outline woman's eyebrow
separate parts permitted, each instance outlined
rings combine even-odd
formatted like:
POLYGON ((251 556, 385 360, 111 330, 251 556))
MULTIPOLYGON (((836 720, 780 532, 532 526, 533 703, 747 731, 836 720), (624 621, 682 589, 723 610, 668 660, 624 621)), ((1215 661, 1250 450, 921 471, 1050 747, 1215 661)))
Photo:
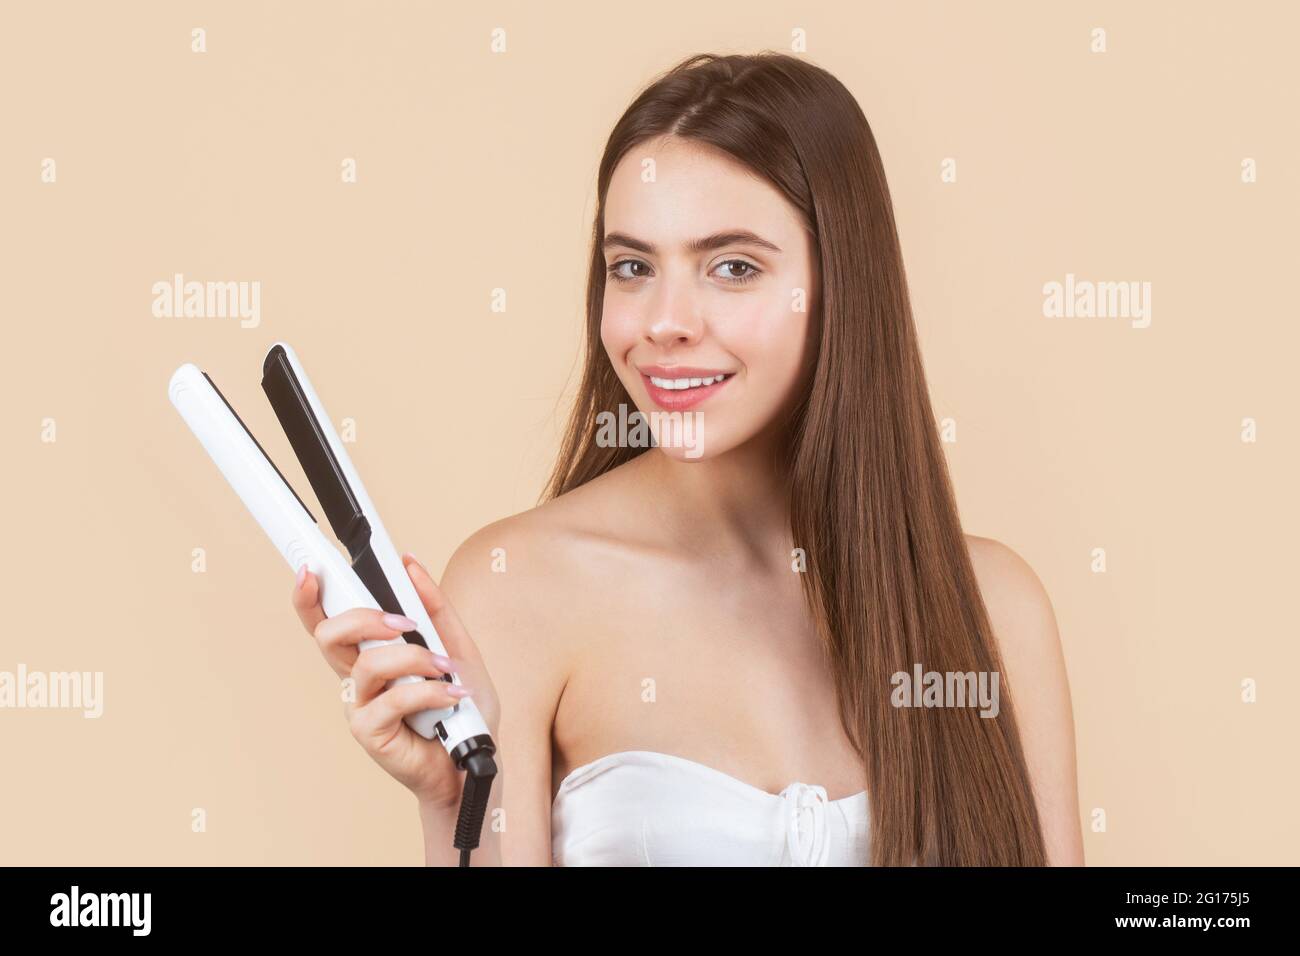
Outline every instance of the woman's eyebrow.
MULTIPOLYGON (((685 245, 690 252, 708 251, 733 244, 751 244, 779 253, 782 249, 750 230, 728 230, 692 240, 685 245)), ((622 232, 614 232, 607 235, 602 243, 604 250, 616 246, 622 246, 652 255, 658 251, 654 245, 622 232)))

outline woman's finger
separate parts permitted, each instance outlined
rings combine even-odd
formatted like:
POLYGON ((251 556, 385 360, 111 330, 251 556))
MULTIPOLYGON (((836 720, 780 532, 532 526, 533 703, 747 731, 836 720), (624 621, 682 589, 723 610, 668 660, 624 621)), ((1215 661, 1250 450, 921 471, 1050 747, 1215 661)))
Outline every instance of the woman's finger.
POLYGON ((292 603, 302 623, 309 634, 314 634, 316 628, 326 617, 320 602, 319 582, 315 574, 309 571, 304 563, 297 574, 292 594, 292 603))
POLYGON ((316 626, 315 635, 323 648, 331 650, 354 648, 362 642, 370 640, 392 640, 411 628, 411 622, 398 616, 388 615, 377 609, 356 607, 323 620, 316 626))
POLYGON ((459 702, 460 698, 453 697, 447 690, 451 685, 446 682, 432 680, 394 685, 367 704, 351 708, 349 715, 349 725, 354 737, 368 749, 380 750, 400 732, 400 724, 405 715, 428 709, 449 707, 459 702))
POLYGON ((432 652, 418 645, 403 643, 373 647, 360 653, 350 675, 354 681, 357 703, 362 706, 381 693, 388 681, 409 675, 437 678, 446 673, 434 663, 432 652))
POLYGON ((314 635, 320 650, 326 661, 338 676, 344 678, 348 677, 358 659, 360 643, 367 640, 391 641, 399 636, 410 625, 399 625, 396 620, 386 624, 384 612, 366 608, 353 608, 340 614, 324 619, 317 625, 314 635))
POLYGON ((428 572, 414 556, 408 553, 402 556, 404 565, 431 621, 450 657, 457 661, 477 665, 481 657, 454 609, 428 572))

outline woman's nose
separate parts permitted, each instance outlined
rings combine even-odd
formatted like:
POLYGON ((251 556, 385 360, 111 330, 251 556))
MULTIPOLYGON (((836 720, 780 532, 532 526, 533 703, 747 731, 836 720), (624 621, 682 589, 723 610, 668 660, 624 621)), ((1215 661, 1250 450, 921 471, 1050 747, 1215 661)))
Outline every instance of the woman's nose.
POLYGON ((651 306, 644 322, 643 335, 647 342, 661 348, 692 345, 698 342, 703 335, 705 323, 700 312, 700 305, 690 290, 682 288, 672 288, 665 284, 651 306))

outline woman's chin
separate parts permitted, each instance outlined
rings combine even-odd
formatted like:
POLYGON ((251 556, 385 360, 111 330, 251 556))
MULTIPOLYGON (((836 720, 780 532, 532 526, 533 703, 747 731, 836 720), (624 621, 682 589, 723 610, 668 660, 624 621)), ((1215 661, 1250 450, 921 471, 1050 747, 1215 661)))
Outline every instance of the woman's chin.
POLYGON ((715 430, 710 432, 701 419, 695 423, 694 430, 682 427, 675 433, 669 427, 661 427, 655 436, 655 450, 672 460, 687 463, 697 463, 716 459, 733 450, 743 442, 738 442, 735 435, 715 430))
POLYGON ((727 421, 733 416, 713 414, 703 411, 672 412, 659 408, 647 400, 646 407, 620 405, 617 411, 604 411, 597 415, 596 444, 603 447, 614 445, 622 447, 651 447, 671 460, 692 463, 714 459, 744 443, 749 438, 744 434, 737 435, 736 421, 727 421))
POLYGON ((656 446, 655 451, 664 455, 670 460, 689 464, 704 461, 710 456, 705 454, 699 449, 693 449, 676 446, 656 446))

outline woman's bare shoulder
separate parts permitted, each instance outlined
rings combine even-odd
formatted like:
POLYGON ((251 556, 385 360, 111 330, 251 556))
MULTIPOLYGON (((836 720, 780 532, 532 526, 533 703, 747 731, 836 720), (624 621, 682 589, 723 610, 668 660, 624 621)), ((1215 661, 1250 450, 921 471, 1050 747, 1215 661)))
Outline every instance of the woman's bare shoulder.
POLYGON ((1071 697, 1065 660, 1053 606, 1044 585, 1029 563, 1009 546, 993 539, 967 535, 966 540, 978 583, 1003 662, 1005 682, 1013 698, 1021 740, 1037 799, 1049 862, 1055 865, 1081 865, 1083 857, 1077 790, 1076 748, 1071 697))
POLYGON ((453 553, 438 583, 485 655, 500 657, 526 647, 537 647, 543 637, 550 655, 563 650, 557 643, 576 631, 583 604, 582 595, 609 583, 610 557, 620 548, 627 518, 627 466, 620 467, 565 494, 520 513, 494 521, 470 535, 453 553))
POLYGON ((1029 636, 1034 632, 1041 633, 1052 613, 1051 602, 1041 580, 1026 560, 1009 546, 995 539, 966 534, 965 538, 981 592, 990 613, 1003 615, 1017 636, 1029 636))
POLYGON ((591 552, 618 540, 628 511, 626 504, 632 470, 629 463, 530 509, 495 521, 476 531, 459 546, 449 561, 446 573, 458 580, 484 580, 483 572, 502 575, 505 581, 512 572, 512 563, 527 573, 513 579, 522 589, 528 579, 543 584, 540 580, 543 563, 551 574, 563 572, 571 563, 589 557, 591 552))
POLYGON ((1053 606, 1042 581, 1026 560, 1006 544, 993 539, 967 535, 966 540, 981 595, 1010 679, 1016 679, 1024 698, 1039 691, 1051 695, 1063 692, 1064 673, 1062 648, 1053 606))

